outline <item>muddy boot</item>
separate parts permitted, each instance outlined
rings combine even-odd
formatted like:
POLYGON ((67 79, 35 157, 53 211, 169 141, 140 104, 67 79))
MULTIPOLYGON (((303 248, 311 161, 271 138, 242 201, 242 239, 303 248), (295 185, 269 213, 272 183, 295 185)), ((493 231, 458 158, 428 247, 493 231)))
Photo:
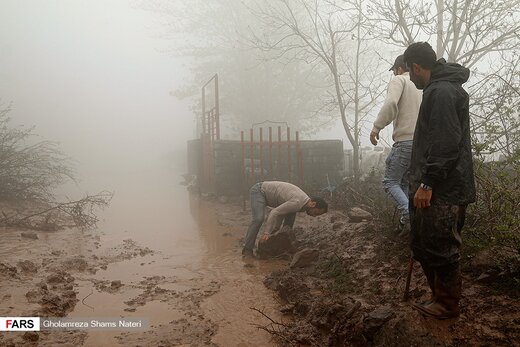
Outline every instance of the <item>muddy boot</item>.
POLYGON ((429 266, 425 263, 424 262, 420 262, 424 273, 431 291, 431 295, 429 299, 420 301, 415 303, 413 306, 417 305, 421 305, 423 306, 431 304, 435 299, 435 287, 434 283, 435 279, 435 271, 429 266))
POLYGON ((244 258, 247 257, 254 258, 254 253, 252 249, 243 248, 242 251, 242 255, 244 258))
POLYGON ((414 305, 414 308, 418 310, 423 314, 438 319, 447 319, 459 317, 460 313, 459 303, 461 295, 461 285, 462 287, 459 265, 454 266, 449 266, 440 268, 435 271, 434 287, 435 289, 435 297, 432 303, 424 305, 414 305))

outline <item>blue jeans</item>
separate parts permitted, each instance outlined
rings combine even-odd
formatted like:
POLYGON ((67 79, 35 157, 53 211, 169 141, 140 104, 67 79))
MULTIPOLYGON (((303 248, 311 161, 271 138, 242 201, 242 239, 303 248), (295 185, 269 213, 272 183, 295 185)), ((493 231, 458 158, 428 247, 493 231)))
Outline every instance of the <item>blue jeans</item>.
MULTIPOLYGON (((250 202, 252 214, 252 221, 247 231, 245 238, 245 242, 244 249, 249 250, 253 250, 256 240, 258 234, 263 223, 265 214, 265 210, 267 203, 265 196, 261 189, 262 181, 252 186, 250 190, 250 202)), ((291 213, 284 216, 283 225, 293 227, 296 217, 296 213, 291 213)))
POLYGON ((253 219, 247 231, 245 238, 245 242, 244 249, 249 250, 253 250, 256 240, 259 231, 263 223, 264 219, 265 212, 265 208, 267 204, 265 196, 261 189, 262 181, 252 186, 250 190, 250 202, 252 214, 253 219))
POLYGON ((408 192, 408 170, 410 165, 412 148, 413 141, 408 141, 395 142, 386 160, 386 166, 383 181, 383 186, 388 195, 390 196, 396 205, 400 213, 400 222, 403 224, 409 223, 410 220, 408 208, 409 203, 408 192))

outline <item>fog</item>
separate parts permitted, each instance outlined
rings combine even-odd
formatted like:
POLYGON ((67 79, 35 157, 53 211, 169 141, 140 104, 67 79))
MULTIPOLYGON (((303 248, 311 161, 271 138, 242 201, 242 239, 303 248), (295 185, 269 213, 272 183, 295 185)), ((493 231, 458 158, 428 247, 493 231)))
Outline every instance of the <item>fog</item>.
POLYGON ((58 142, 61 150, 74 159, 80 185, 97 189, 111 189, 103 179, 137 171, 150 166, 162 165, 174 159, 179 166, 183 166, 186 140, 193 135, 194 118, 189 108, 189 101, 180 101, 171 95, 172 91, 180 87, 186 74, 182 61, 167 53, 168 42, 160 37, 161 28, 156 22, 154 14, 135 7, 128 1, 0 1, 0 101, 3 106, 11 104, 11 125, 35 126, 34 132, 44 139, 58 142))

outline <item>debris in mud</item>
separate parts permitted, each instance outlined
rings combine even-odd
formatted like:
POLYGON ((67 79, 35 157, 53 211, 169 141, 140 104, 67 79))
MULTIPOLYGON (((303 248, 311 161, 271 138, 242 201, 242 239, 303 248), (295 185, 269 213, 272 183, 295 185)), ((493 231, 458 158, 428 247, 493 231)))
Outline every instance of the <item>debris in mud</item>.
POLYGON ((0 263, 0 275, 4 276, 8 278, 15 278, 19 279, 19 276, 18 271, 15 267, 5 263, 0 263))
POLYGON ((373 219, 373 218, 372 214, 358 207, 353 207, 355 208, 350 209, 347 213, 350 222, 354 223, 358 223, 364 221, 369 221, 373 219))
POLYGON ((363 319, 363 328, 364 334, 367 339, 372 340, 374 335, 376 334, 383 325, 395 315, 394 310, 387 306, 383 306, 376 309, 366 315, 363 319))
POLYGON ((43 316, 53 317, 63 317, 67 314, 72 311, 77 301, 80 301, 76 297, 76 293, 72 291, 68 291, 60 296, 56 294, 47 293, 43 295, 43 296, 39 302, 41 306, 39 314, 43 316))
POLYGON ((345 225, 345 223, 343 222, 337 221, 339 222, 334 222, 333 226, 332 224, 332 229, 335 231, 342 229, 345 225))
POLYGON ((39 339, 39 334, 35 332, 25 332, 23 336, 23 340, 34 342, 38 341, 39 339))
POLYGON ((73 277, 69 274, 66 272, 62 271, 58 271, 53 274, 47 276, 46 281, 49 284, 56 284, 69 283, 74 281, 74 277, 73 277))
POLYGON ((106 269, 108 264, 125 260, 128 260, 139 256, 143 257, 147 255, 153 255, 155 252, 147 247, 142 247, 137 244, 134 240, 130 239, 125 239, 122 244, 115 247, 110 248, 107 252, 108 254, 99 257, 99 262, 98 266, 103 269, 106 269))
POLYGON ((19 261, 17 265, 22 271, 22 272, 29 273, 36 273, 38 269, 38 267, 32 262, 28 260, 23 260, 25 261, 19 261))
POLYGON ((40 308, 35 314, 43 316, 48 316, 63 317, 73 310, 78 300, 76 297, 76 293, 73 289, 73 284, 74 278, 64 271, 59 271, 46 277, 45 282, 36 283, 36 288, 28 291, 25 295, 28 302, 40 304, 40 308))
POLYGON ((111 288, 116 289, 120 289, 118 288, 122 287, 122 284, 120 280, 113 280, 111 283, 111 288))
POLYGON ((76 257, 70 258, 64 261, 63 263, 63 267, 68 270, 73 270, 82 272, 88 269, 88 262, 82 256, 78 256, 76 257))
POLYGON ((28 232, 23 232, 21 233, 21 237, 30 239, 34 239, 34 240, 38 239, 38 235, 34 232, 30 232, 30 231, 28 232))
POLYGON ((310 265, 316 260, 318 259, 320 251, 317 249, 306 248, 294 254, 294 255, 290 264, 291 269, 292 268, 301 267, 306 267, 310 265))
POLYGON ((294 252, 294 246, 295 236, 292 228, 288 226, 284 226, 283 228, 271 235, 266 239, 261 239, 258 243, 258 245, 256 253, 259 258, 264 259, 281 256, 285 254, 294 252))

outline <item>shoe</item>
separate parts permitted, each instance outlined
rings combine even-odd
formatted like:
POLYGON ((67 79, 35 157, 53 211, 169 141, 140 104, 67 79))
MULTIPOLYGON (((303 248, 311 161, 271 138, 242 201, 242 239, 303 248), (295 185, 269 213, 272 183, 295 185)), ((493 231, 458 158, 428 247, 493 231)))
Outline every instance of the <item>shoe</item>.
POLYGON ((403 238, 408 236, 410 233, 411 228, 409 222, 405 223, 403 223, 399 222, 398 230, 399 232, 398 236, 403 238))
POLYGON ((424 315, 430 317, 441 320, 455 318, 459 317, 460 313, 460 309, 458 303, 455 305, 450 305, 448 306, 441 302, 437 300, 428 301, 423 304, 417 303, 413 304, 413 308, 417 310, 424 315))
POLYGON ((459 265, 458 264, 450 271, 435 271, 434 286, 435 289, 432 301, 421 304, 414 304, 413 308, 417 310, 424 315, 430 317, 441 320, 455 318, 459 317, 460 313, 459 301, 461 296, 462 284, 459 265))
POLYGON ((252 249, 248 249, 244 248, 243 247, 242 252, 243 257, 254 257, 254 253, 252 249))

